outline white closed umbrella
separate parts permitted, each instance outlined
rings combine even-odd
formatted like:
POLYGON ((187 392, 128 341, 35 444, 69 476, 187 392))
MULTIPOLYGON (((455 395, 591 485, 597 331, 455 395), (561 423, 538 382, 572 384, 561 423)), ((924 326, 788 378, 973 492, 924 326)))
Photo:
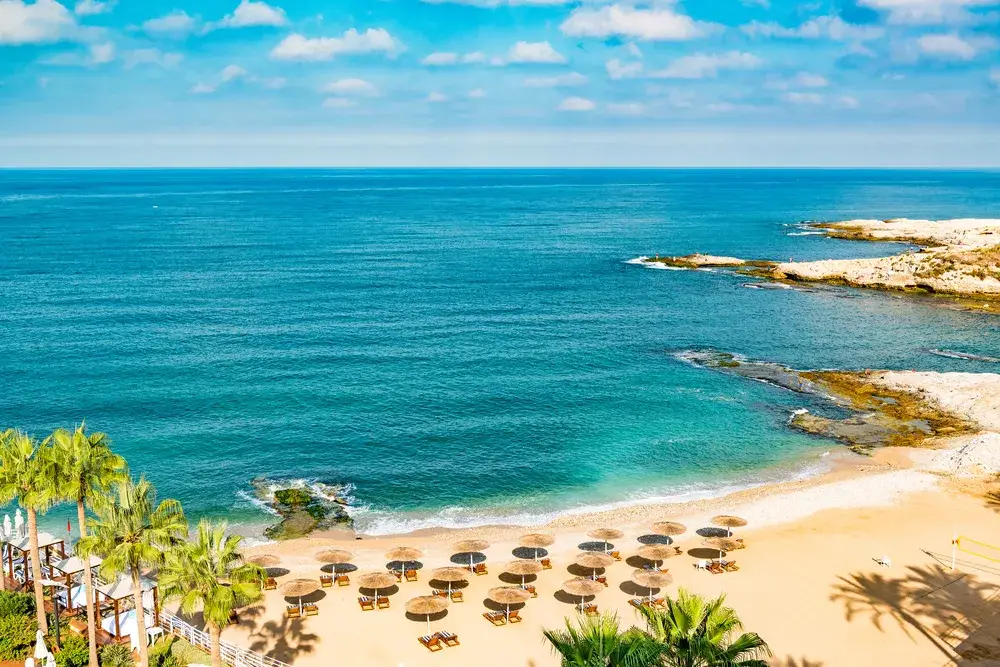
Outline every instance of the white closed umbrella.
POLYGON ((53 654, 50 653, 47 658, 45 667, 57 667, 57 663, 53 654))
POLYGON ((25 536, 24 531, 25 528, 23 515, 20 508, 18 508, 15 513, 14 528, 16 534, 15 537, 21 538, 25 536))
POLYGON ((3 523, 3 536, 8 539, 12 538, 11 529, 12 531, 12 526, 10 516, 8 513, 4 518, 3 523))
POLYGON ((42 632, 39 629, 36 633, 36 647, 33 656, 36 661, 43 661, 47 659, 49 655, 49 652, 44 642, 44 637, 42 632))

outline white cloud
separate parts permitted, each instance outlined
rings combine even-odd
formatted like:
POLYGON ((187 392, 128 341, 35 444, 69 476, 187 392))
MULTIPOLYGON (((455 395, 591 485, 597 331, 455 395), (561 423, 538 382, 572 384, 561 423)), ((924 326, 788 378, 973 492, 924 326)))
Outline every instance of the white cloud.
POLYGON ((665 40, 675 41, 688 40, 704 35, 714 26, 708 24, 697 22, 667 6, 661 6, 645 9, 638 8, 625 4, 616 4, 597 9, 589 7, 576 8, 560 26, 563 33, 571 36, 580 37, 608 38, 613 36, 643 40, 665 40))
POLYGON ((103 64, 110 62, 114 59, 115 53, 115 45, 111 41, 106 43, 94 44, 90 46, 90 58, 92 63, 96 65, 103 64))
POLYGON ((462 58, 462 62, 468 64, 480 64, 488 61, 488 56, 484 53, 480 51, 465 54, 462 58))
POLYGON ((793 84, 800 87, 811 88, 821 88, 829 86, 829 81, 822 75, 806 72, 800 72, 793 80, 793 84))
POLYGON ((430 4, 455 4, 466 5, 485 8, 495 8, 502 5, 519 6, 556 6, 568 4, 574 0, 421 0, 430 4))
POLYGON ((220 78, 224 83, 239 78, 245 77, 247 74, 247 70, 235 64, 232 64, 225 67, 220 74, 220 78))
POLYGON ((251 0, 242 0, 233 12, 217 22, 210 25, 207 29, 222 28, 237 28, 267 26, 278 27, 286 25, 289 21, 283 9, 270 5, 265 2, 258 2, 251 0))
POLYGON ((171 37, 183 37, 194 31, 197 27, 198 23, 198 19, 189 15, 184 10, 176 10, 163 16, 148 20, 142 24, 141 29, 147 33, 154 35, 159 35, 171 37))
POLYGON ((286 79, 282 77, 269 77, 271 78, 257 79, 257 80, 264 88, 274 90, 284 88, 287 83, 286 79))
POLYGON ((643 54, 640 48, 635 43, 631 42, 624 46, 628 54, 635 58, 639 59, 643 59, 643 54))
POLYGON ((595 104, 590 100, 579 97, 570 97, 563 100, 558 106, 558 110, 563 111, 571 111, 576 112, 591 111, 595 109, 595 104))
POLYGON ((968 10, 971 8, 995 5, 995 0, 859 0, 859 4, 888 13, 888 22, 896 24, 922 24, 967 23, 974 22, 975 18, 968 10))
POLYGON ((427 56, 421 60, 422 64, 430 66, 443 66, 454 65, 458 63, 458 54, 450 52, 436 52, 427 56))
POLYGON ((91 44, 86 53, 74 52, 59 53, 38 62, 45 65, 79 67, 93 67, 113 61, 115 57, 115 45, 111 42, 91 44))
POLYGON ((995 67, 990 70, 988 77, 990 81, 997 86, 1000 87, 1000 67, 995 67))
POLYGON ((468 97, 472 99, 482 99, 487 97, 487 92, 483 89, 474 89, 468 93, 468 97))
POLYGON ((707 54, 699 53, 677 59, 665 69, 649 75, 655 78, 668 78, 691 79, 713 78, 717 76, 719 71, 725 69, 753 69, 758 67, 764 62, 759 58, 747 52, 732 51, 727 53, 717 54, 707 54))
POLYGON ((393 54, 398 50, 399 46, 394 38, 385 30, 381 29, 369 29, 362 33, 350 28, 339 38, 307 38, 297 33, 288 36, 271 51, 270 57, 281 60, 323 61, 332 59, 339 55, 377 53, 393 54))
POLYGON ((511 63, 528 64, 528 63, 549 64, 560 64, 566 62, 566 58, 555 50, 548 41, 532 43, 521 41, 515 44, 509 51, 507 55, 507 61, 511 63))
POLYGON ((28 4, 22 0, 0 0, 0 45, 14 45, 48 43, 56 42, 71 36, 77 27, 75 20, 69 11, 61 4, 52 0, 37 0, 33 4, 28 4))
POLYGON ((646 106, 644 104, 636 102, 626 102, 622 103, 610 103, 607 105, 607 109, 611 114, 622 115, 635 116, 644 114, 646 110, 646 106))
POLYGON ((790 103, 800 105, 817 105, 822 104, 823 100, 822 94, 814 93, 792 92, 787 92, 781 98, 790 103))
POLYGON ((346 78, 330 83, 323 87, 323 91, 337 96, 346 97, 372 97, 377 96, 379 91, 375 85, 365 80, 356 78, 346 78))
POLYGON ((642 62, 624 62, 616 58, 606 62, 606 70, 609 77, 614 80, 618 80, 635 77, 639 75, 643 72, 644 66, 642 62))
POLYGON ((129 51, 123 54, 124 65, 126 69, 131 69, 137 66, 146 64, 169 68, 176 66, 183 60, 183 55, 179 53, 163 52, 155 48, 148 48, 129 51))
POLYGON ((210 94, 215 92, 217 88, 215 85, 204 83, 199 82, 193 86, 190 90, 191 94, 210 94))
POLYGON ((843 108, 848 109, 856 109, 860 107, 860 102, 855 98, 851 96, 841 96, 837 101, 837 105, 843 108))
POLYGON ((557 76, 529 78, 524 80, 524 85, 528 87, 537 88, 579 87, 588 83, 587 77, 577 72, 570 72, 572 73, 557 76))
POLYGON ((356 102, 350 99, 335 97, 332 97, 325 99, 322 105, 324 108, 341 109, 348 108, 356 106, 356 102))
POLYGON ((114 5, 114 0, 103 1, 95 0, 80 0, 75 4, 74 13, 79 16, 87 16, 103 14, 111 11, 114 5))
POLYGON ((448 97, 442 93, 436 92, 430 92, 426 98, 426 101, 430 103, 442 103, 447 101, 448 97))
POLYGON ((807 21, 796 27, 786 27, 774 22, 764 22, 754 21, 741 27, 742 31, 751 37, 813 39, 825 38, 837 41, 854 41, 858 42, 881 38, 885 33, 884 29, 874 26, 858 25, 845 22, 840 17, 822 16, 807 21))
POLYGON ((922 36, 917 39, 917 46, 921 53, 930 57, 949 60, 972 60, 983 50, 991 49, 996 47, 996 41, 990 38, 964 38, 955 33, 948 33, 944 34, 931 34, 922 36))

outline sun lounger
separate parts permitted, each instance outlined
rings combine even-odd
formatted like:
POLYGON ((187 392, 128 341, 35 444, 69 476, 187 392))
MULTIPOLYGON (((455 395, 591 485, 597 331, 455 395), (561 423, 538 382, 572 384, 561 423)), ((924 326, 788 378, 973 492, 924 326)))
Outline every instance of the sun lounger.
POLYGON ((743 549, 746 546, 743 538, 735 538, 735 540, 738 544, 739 546, 735 548, 739 549, 743 549))
POLYGON ((434 652, 442 650, 444 647, 440 639, 437 635, 429 635, 417 638, 419 642, 426 647, 429 651, 434 652))
POLYGON ((720 563, 712 562, 707 567, 708 571, 714 574, 720 574, 725 573, 725 570, 720 563))
POLYGON ((601 576, 595 578, 596 581, 603 584, 606 587, 608 587, 607 577, 605 576, 601 576))
POLYGON ((277 590, 277 583, 275 579, 269 576, 265 581, 264 586, 263 585, 264 590, 277 590))
POLYGON ((487 567, 485 563, 479 563, 474 566, 473 573, 478 576, 488 575, 488 571, 487 567))
POLYGON ((416 582, 418 579, 416 570, 405 570, 405 578, 407 582, 416 582))
POLYGON ((447 631, 443 631, 436 633, 437 637, 448 646, 451 647, 459 646, 460 642, 458 636, 454 634, 447 631))
POLYGON ((721 564, 724 570, 728 572, 734 572, 739 571, 739 567, 737 565, 735 561, 722 561, 721 564))
POLYGON ((507 622, 512 623, 520 623, 522 620, 519 615, 519 611, 515 610, 511 610, 507 616, 507 622))
POLYGON ((358 597, 358 602, 363 612, 364 611, 375 610, 375 603, 374 599, 366 596, 358 597))
POLYGON ((551 559, 547 558, 544 558, 540 561, 543 568, 544 569, 549 570, 547 569, 552 569, 552 566, 551 559))
POLYGON ((394 574, 397 580, 397 582, 402 582, 403 578, 403 572, 399 570, 391 570, 392 574, 394 574))
POLYGON ((458 590, 451 591, 451 598, 452 602, 458 602, 456 603, 464 602, 464 597, 462 591, 458 590))
POLYGON ((338 575, 334 578, 338 586, 350 586, 350 580, 349 576, 345 574, 346 575, 338 575))
POLYGON ((449 594, 447 590, 432 589, 431 594, 434 596, 448 598, 449 594))
POLYGON ((578 605, 577 606, 578 610, 588 616, 595 616, 599 615, 598 608, 596 604, 590 603, 583 603, 578 605))
POLYGON ((620 554, 620 551, 612 551, 607 554, 609 555, 617 561, 621 562, 622 558, 620 554))
POLYGON ((682 555, 683 552, 681 548, 676 546, 674 546, 674 548, 677 556, 678 555, 682 555))
POLYGON ((645 600, 640 598, 633 598, 628 601, 630 605, 637 609, 644 607, 645 600))
POLYGON ((304 606, 304 611, 306 616, 315 616, 319 614, 319 610, 317 605, 313 604, 309 604, 304 606))
POLYGON ((705 559, 702 559, 693 564, 696 569, 707 570, 709 566, 709 561, 705 559))
POLYGON ((660 607, 664 607, 666 603, 664 598, 655 598, 651 601, 647 603, 653 606, 660 607))
POLYGON ((289 605, 286 610, 286 614, 289 619, 300 618, 301 616, 301 609, 296 605, 289 605))
POLYGON ((329 575, 320 576, 321 587, 324 588, 332 587, 333 583, 333 577, 329 575))
POLYGON ((388 597, 378 597, 376 601, 376 606, 377 604, 378 609, 388 609, 390 606, 390 602, 388 597))
POLYGON ((501 626, 506 624, 507 620, 504 612, 484 612, 483 617, 497 627, 501 626))
POLYGON ((538 594, 535 586, 526 584, 519 587, 530 593, 532 598, 537 598, 538 594))

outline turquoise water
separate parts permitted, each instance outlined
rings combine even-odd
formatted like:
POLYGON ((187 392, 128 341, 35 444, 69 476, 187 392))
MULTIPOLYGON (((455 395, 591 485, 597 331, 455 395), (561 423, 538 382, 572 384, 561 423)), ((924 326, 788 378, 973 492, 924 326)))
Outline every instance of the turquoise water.
POLYGON ((787 430, 787 415, 806 399, 682 363, 672 353, 692 347, 712 347, 797 366, 996 370, 996 365, 930 355, 931 347, 995 356, 1000 343, 997 319, 935 307, 923 301, 848 290, 812 292, 746 289, 746 280, 720 273, 659 271, 625 263, 639 254, 705 252, 753 257, 809 259, 876 255, 900 250, 898 245, 854 243, 798 234, 797 221, 862 217, 1000 217, 1000 173, 908 171, 532 171, 170 170, 164 171, 0 171, 0 422, 39 433, 83 419, 112 435, 119 450, 165 494, 181 499, 191 515, 225 515, 244 524, 267 519, 246 497, 252 477, 317 480, 350 485, 360 528, 373 532, 502 520, 527 522, 569 510, 654 497, 685 497, 816 470, 832 444, 787 430))

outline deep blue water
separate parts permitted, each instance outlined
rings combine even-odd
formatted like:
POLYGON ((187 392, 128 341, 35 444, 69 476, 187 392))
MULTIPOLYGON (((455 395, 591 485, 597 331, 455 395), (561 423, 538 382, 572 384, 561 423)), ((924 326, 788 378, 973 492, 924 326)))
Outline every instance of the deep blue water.
POLYGON ((688 366, 670 353, 692 347, 713 347, 798 366, 995 370, 995 366, 928 355, 928 347, 996 355, 1000 342, 997 319, 933 306, 925 301, 850 290, 811 292, 745 289, 743 279, 719 273, 651 270, 625 262, 641 254, 701 251, 747 257, 812 259, 897 253, 901 247, 794 235, 797 221, 865 217, 1000 217, 1000 172, 865 171, 431 170, 165 170, 161 171, 0 171, 0 426, 16 425, 38 434, 85 418, 92 428, 110 432, 118 449, 165 494, 181 499, 190 514, 228 515, 240 522, 263 518, 242 496, 253 477, 316 479, 353 484, 361 526, 376 530, 540 515, 573 507, 691 493, 794 473, 834 445, 786 430, 784 421, 801 400, 775 389, 688 366))

